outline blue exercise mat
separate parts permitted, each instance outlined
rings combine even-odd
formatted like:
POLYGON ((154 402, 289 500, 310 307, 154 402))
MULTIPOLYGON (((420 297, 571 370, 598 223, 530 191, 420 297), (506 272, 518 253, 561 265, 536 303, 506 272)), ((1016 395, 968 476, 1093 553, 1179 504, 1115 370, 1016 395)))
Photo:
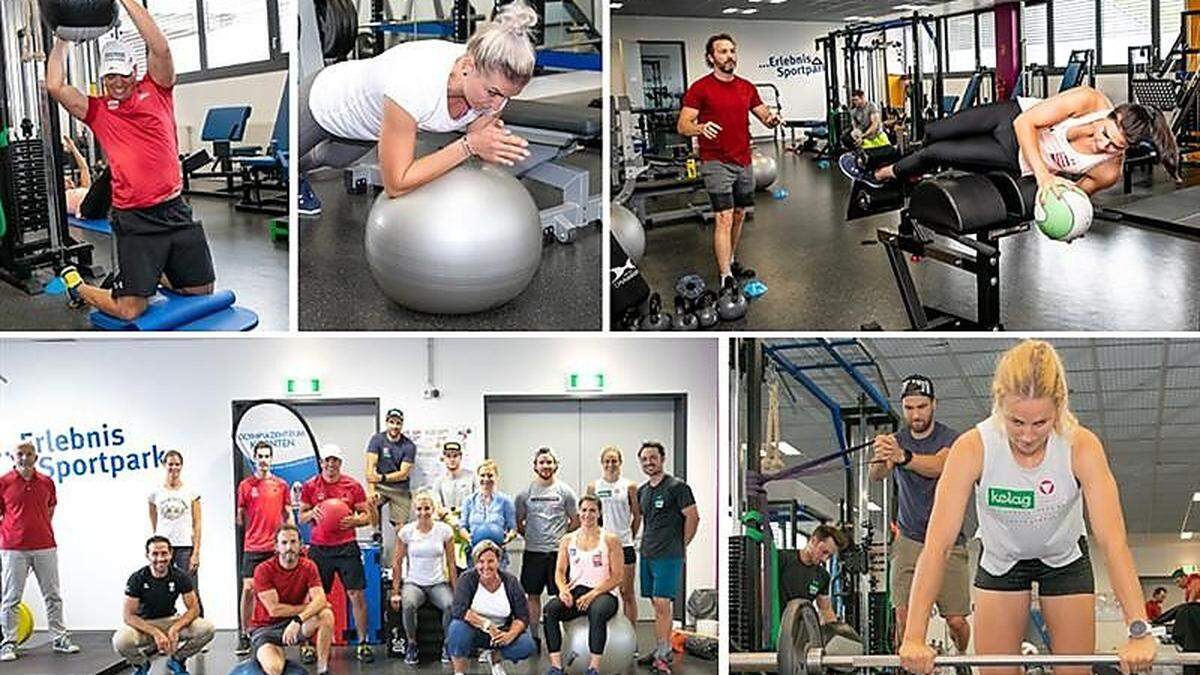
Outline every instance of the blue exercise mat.
POLYGON ((68 225, 74 227, 89 231, 107 235, 112 235, 111 222, 107 219, 84 219, 73 216, 68 216, 68 225))
POLYGON ((115 331, 223 331, 238 332, 251 330, 258 325, 258 316, 250 310, 233 306, 236 298, 232 291, 222 290, 210 295, 192 296, 180 295, 166 289, 160 289, 159 293, 151 299, 147 311, 132 321, 125 321, 93 309, 89 316, 91 322, 96 328, 115 331))

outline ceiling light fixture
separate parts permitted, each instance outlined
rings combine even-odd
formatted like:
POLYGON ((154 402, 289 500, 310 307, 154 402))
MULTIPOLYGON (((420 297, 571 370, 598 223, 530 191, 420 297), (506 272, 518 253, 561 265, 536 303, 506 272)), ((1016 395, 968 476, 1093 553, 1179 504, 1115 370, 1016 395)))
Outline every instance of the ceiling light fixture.
POLYGON ((740 10, 743 15, 751 15, 757 13, 757 8, 749 8, 747 9, 740 10))
POLYGON ((1190 531, 1182 531, 1180 534, 1180 540, 1192 540, 1194 533, 1190 531))
POLYGON ((798 456, 802 454, 797 448, 786 441, 779 441, 778 447, 781 454, 792 456, 798 456))
POLYGON ((740 12, 739 8, 733 7, 727 7, 722 10, 722 14, 732 14, 740 12))

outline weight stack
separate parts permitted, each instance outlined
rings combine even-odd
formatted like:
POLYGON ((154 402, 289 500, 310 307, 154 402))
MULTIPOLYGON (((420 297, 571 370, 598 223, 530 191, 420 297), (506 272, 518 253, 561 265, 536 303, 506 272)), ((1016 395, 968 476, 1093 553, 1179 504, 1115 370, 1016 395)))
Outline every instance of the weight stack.
POLYGON ((7 194, 4 204, 9 231, 6 236, 5 251, 13 257, 19 257, 44 250, 50 246, 50 224, 45 166, 42 160, 42 144, 40 139, 12 140, 2 158, 5 186, 7 194))
POLYGON ((758 651, 758 637, 761 633, 754 631, 757 620, 758 595, 757 590, 758 580, 756 575, 751 572, 758 568, 749 564, 751 560, 758 557, 757 543, 744 536, 735 536, 729 538, 729 568, 731 572, 727 578, 729 610, 729 642, 731 651, 758 651))
POLYGON ((887 654, 893 652, 891 613, 889 609, 888 594, 883 592, 871 592, 869 596, 869 632, 867 636, 866 653, 873 654, 887 654))

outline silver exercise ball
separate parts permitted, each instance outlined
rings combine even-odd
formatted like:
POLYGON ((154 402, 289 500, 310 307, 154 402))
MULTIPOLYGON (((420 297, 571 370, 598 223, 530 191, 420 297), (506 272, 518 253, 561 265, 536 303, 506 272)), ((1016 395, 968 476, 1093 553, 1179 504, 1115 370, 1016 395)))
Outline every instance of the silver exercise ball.
MULTIPOLYGON (((607 639, 599 667, 600 675, 611 675, 615 673, 623 673, 631 667, 637 645, 636 634, 633 626, 620 610, 607 622, 607 639)), ((565 623, 563 627, 564 638, 562 656, 565 671, 574 675, 582 675, 587 668, 590 660, 590 651, 588 641, 588 618, 584 616, 565 623)))
POLYGON ((543 234, 538 210, 528 191, 510 174, 493 166, 471 162, 463 164, 439 178, 407 194, 393 199, 381 193, 370 210, 365 231, 366 262, 377 284, 391 300, 410 309, 431 313, 458 314, 477 312, 501 305, 519 295, 531 282, 540 262, 543 234))
POLYGON ((751 166, 755 184, 756 190, 766 190, 776 181, 778 173, 776 158, 765 155, 755 151, 752 156, 752 162, 751 166))
POLYGON ((619 203, 610 203, 610 225, 612 234, 635 265, 640 264, 645 252, 645 231, 641 222, 631 210, 619 203))

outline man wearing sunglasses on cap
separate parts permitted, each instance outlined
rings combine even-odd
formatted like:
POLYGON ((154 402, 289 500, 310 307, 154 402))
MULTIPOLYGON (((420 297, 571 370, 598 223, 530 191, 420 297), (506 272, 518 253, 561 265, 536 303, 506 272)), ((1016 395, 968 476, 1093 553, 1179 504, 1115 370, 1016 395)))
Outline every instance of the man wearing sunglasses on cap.
MULTIPOLYGON (((879 435, 874 439, 874 452, 869 472, 871 480, 879 481, 890 475, 897 483, 898 503, 898 533, 892 546, 891 585, 895 607, 898 636, 903 636, 907 614, 907 606, 917 560, 921 552, 934 500, 937 483, 951 446, 958 436, 958 432, 933 419, 937 406, 932 380, 922 375, 913 374, 902 381, 901 402, 905 427, 896 433, 879 435)), ((945 620, 960 654, 965 653, 970 639, 970 627, 966 619, 970 612, 968 559, 964 534, 960 532, 952 549, 937 602, 939 612, 945 620)))
POLYGON ((410 475, 416 459, 416 446, 403 432, 404 414, 399 408, 392 408, 386 412, 386 428, 370 437, 366 451, 366 487, 368 499, 373 509, 388 505, 388 519, 394 529, 408 523, 411 512, 410 475))

